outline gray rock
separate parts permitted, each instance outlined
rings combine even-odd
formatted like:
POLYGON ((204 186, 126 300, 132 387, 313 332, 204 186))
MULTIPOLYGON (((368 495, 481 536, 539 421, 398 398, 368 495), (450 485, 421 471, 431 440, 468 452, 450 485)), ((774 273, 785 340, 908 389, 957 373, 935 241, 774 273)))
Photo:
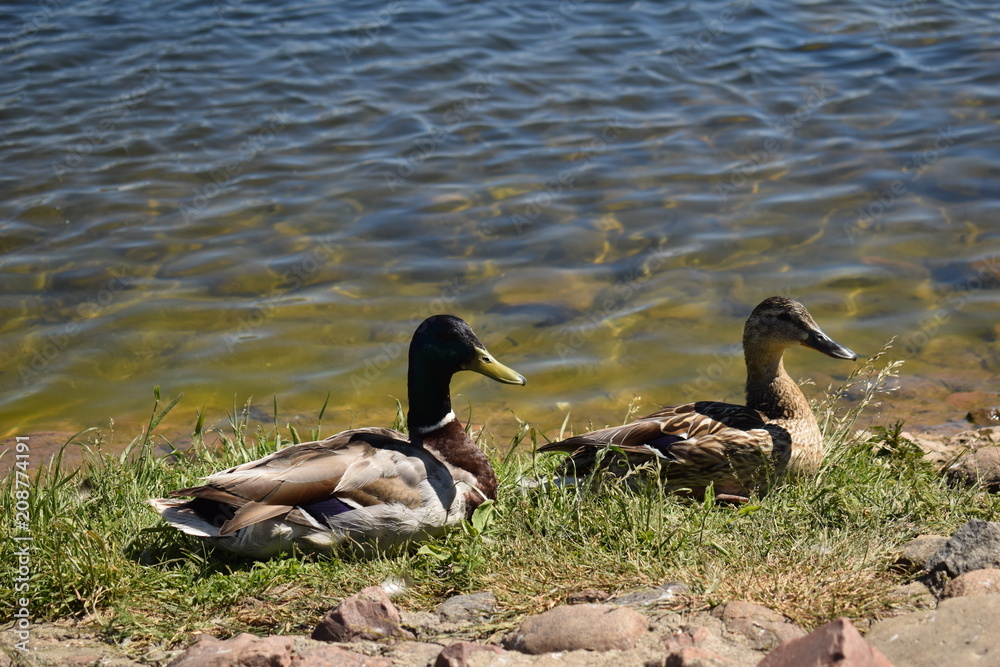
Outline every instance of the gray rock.
POLYGON ((948 469, 948 473, 951 478, 968 485, 981 487, 991 492, 1000 491, 1000 446, 989 446, 963 453, 948 469))
POLYGON ((312 639, 330 642, 345 642, 361 639, 375 640, 394 637, 413 639, 413 634, 402 628, 400 614, 383 589, 377 586, 371 586, 346 599, 334 609, 328 612, 313 631, 312 639))
POLYGON ((1000 654, 1000 595, 943 599, 935 611, 921 611, 883 620, 874 624, 866 637, 868 642, 880 650, 896 665, 910 667, 963 667, 974 665, 996 664, 996 659, 1000 654))
POLYGON ((602 604, 582 604, 567 606, 559 606, 524 621, 519 628, 504 638, 505 648, 534 655, 559 651, 588 650, 592 651, 625 650, 632 648, 637 638, 648 630, 648 622, 645 616, 629 608, 602 604))
POLYGON ((799 627, 786 621, 782 615, 761 605, 747 602, 738 601, 728 603, 715 608, 712 613, 723 621, 727 630, 745 636, 750 642, 751 649, 759 650, 770 650, 787 641, 806 636, 806 631, 799 627))
POLYGON ((967 597, 990 594, 1000 594, 1000 569, 990 568, 967 572, 948 582, 942 592, 942 598, 967 597))
POLYGON ((896 565, 909 571, 917 571, 925 569, 928 562, 944 545, 950 539, 944 536, 928 534, 919 536, 904 545, 896 561, 896 565))
POLYGON ((490 592, 480 592, 478 593, 453 596, 438 606, 436 610, 439 617, 444 621, 452 623, 477 623, 487 620, 496 613, 496 600, 494 594, 490 592))
POLYGON ((926 568, 933 573, 941 573, 953 578, 970 571, 979 569, 1000 567, 1000 522, 990 522, 974 519, 962 526, 939 550, 926 564, 926 568))
POLYGON ((668 582, 653 588, 634 591, 610 598, 606 602, 622 606, 644 607, 666 602, 675 602, 681 597, 690 593, 689 586, 680 582, 668 582))
POLYGON ((767 655, 758 665, 759 667, 892 667, 892 663, 876 648, 872 647, 865 641, 849 619, 841 618, 826 624, 803 637, 786 642, 767 655))

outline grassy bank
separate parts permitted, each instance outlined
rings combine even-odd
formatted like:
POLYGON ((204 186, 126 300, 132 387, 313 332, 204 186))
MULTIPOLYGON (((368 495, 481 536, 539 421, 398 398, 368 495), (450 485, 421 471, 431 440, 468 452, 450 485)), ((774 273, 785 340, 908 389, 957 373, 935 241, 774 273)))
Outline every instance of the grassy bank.
POLYGON ((497 625, 469 630, 482 637, 563 600, 568 594, 591 589, 613 592, 675 580, 692 589, 687 605, 700 607, 731 599, 763 603, 809 628, 836 616, 877 617, 893 610, 888 591, 906 580, 890 568, 894 548, 920 533, 950 533, 970 518, 996 519, 1000 513, 999 497, 948 485, 922 460, 916 447, 899 438, 897 425, 857 432, 858 417, 873 401, 893 365, 876 358, 816 408, 827 439, 828 457, 817 478, 788 481, 764 498, 742 507, 697 503, 663 495, 654 483, 635 492, 609 484, 597 495, 549 485, 524 491, 518 479, 545 475, 560 457, 532 457, 540 436, 527 424, 512 439, 495 441, 489 433, 479 436, 501 478, 500 499, 492 511, 479 513, 476 522, 407 554, 373 559, 303 555, 260 563, 241 561, 207 550, 200 542, 163 525, 145 500, 191 484, 205 474, 265 455, 280 445, 312 436, 276 428, 248 434, 245 413, 235 414, 228 435, 203 437, 198 423, 194 447, 172 457, 154 453, 156 422, 170 406, 157 402, 147 431, 118 454, 111 434, 83 434, 68 446, 85 448, 89 462, 80 470, 63 470, 58 463, 7 477, 0 492, 5 509, 27 502, 28 524, 13 510, 0 517, 7 536, 32 536, 32 542, 4 541, 0 551, 3 564, 17 564, 17 550, 30 543, 29 591, 6 585, 0 591, 0 606, 11 610, 26 596, 33 621, 84 617, 113 641, 129 640, 130 652, 138 654, 151 645, 175 646, 197 631, 226 636, 246 630, 260 634, 306 632, 344 596, 389 579, 408 582, 397 602, 407 609, 430 609, 451 594, 489 589, 505 609, 497 625), (841 400, 845 394, 855 397, 850 408, 841 400))

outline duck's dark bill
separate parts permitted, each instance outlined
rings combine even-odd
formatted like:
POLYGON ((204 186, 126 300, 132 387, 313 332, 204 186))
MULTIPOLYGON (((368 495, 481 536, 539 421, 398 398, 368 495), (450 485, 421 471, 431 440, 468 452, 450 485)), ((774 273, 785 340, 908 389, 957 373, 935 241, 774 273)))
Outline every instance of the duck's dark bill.
POLYGON ((465 369, 475 371, 500 382, 508 384, 526 385, 526 379, 515 371, 498 362, 489 352, 482 348, 476 348, 476 358, 465 369))
POLYGON ((821 331, 812 331, 803 343, 803 345, 828 355, 834 358, 850 360, 856 360, 857 356, 853 351, 839 344, 834 341, 821 331))

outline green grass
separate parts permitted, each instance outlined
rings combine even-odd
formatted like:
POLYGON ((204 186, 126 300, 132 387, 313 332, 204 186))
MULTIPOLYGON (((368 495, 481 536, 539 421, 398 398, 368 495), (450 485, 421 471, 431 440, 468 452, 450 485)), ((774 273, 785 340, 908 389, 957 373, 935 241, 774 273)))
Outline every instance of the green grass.
MULTIPOLYGON (((541 443, 537 430, 525 424, 513 439, 491 447, 489 435, 480 437, 501 478, 500 500, 470 523, 407 554, 372 558, 302 555, 263 562, 241 561, 215 551, 163 524, 146 502, 211 472, 262 456, 300 437, 293 431, 280 436, 277 424, 268 432, 247 433, 246 411, 234 411, 231 431, 218 442, 205 443, 200 415, 192 449, 167 456, 156 454, 154 428, 172 404, 161 408, 158 392, 148 428, 121 453, 112 434, 84 433, 67 446, 85 448, 88 462, 79 471, 64 470, 57 460, 25 479, 10 475, 0 487, 4 508, 12 508, 26 489, 30 508, 31 555, 30 610, 34 621, 83 617, 112 641, 129 640, 128 651, 137 656, 152 646, 171 647, 186 643, 195 631, 227 636, 246 630, 258 634, 308 632, 325 612, 345 596, 391 577, 409 582, 396 603, 411 610, 428 610, 453 593, 493 590, 504 610, 493 625, 470 628, 468 635, 483 637, 562 601, 569 594, 593 588, 612 593, 673 580, 687 583, 692 595, 677 605, 701 609, 730 599, 762 603, 811 628, 834 617, 873 618, 891 613, 900 604, 887 594, 907 576, 892 570, 893 550, 916 535, 929 532, 949 534, 972 517, 995 521, 1000 514, 1000 498, 977 490, 949 486, 899 434, 899 424, 856 433, 859 414, 873 403, 895 365, 876 357, 847 382, 864 397, 852 407, 842 405, 843 387, 816 409, 827 436, 828 457, 818 477, 787 481, 766 496, 740 508, 667 496, 651 481, 637 491, 607 483, 599 494, 547 485, 525 491, 517 483, 522 476, 542 476, 553 469, 560 456, 533 457, 530 450, 541 443)), ((0 520, 7 536, 24 535, 12 511, 4 511, 0 520)), ((8 538, 0 548, 0 562, 14 564, 19 544, 8 538)), ((3 585, 0 604, 10 610, 24 593, 3 585)))

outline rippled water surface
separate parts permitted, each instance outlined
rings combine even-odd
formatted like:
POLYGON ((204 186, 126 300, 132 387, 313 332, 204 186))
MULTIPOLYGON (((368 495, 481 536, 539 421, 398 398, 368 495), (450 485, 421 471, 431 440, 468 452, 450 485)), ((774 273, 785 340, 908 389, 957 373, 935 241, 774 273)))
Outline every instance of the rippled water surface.
MULTIPOLYGON (((864 355, 896 335, 904 376, 886 411, 924 424, 962 416, 968 403, 998 404, 1000 282, 1000 7, 988 0, 659 2, 413 1, 326 3, 49 0, 0 4, 0 429, 7 435, 120 423, 137 424, 149 412, 154 384, 167 396, 186 394, 172 416, 187 428, 202 407, 213 422, 250 398, 264 415, 277 399, 280 420, 313 419, 330 391, 325 429, 389 422, 405 389, 405 342, 422 316, 444 310, 466 318, 495 355, 530 378, 527 388, 504 387, 468 373, 456 378, 455 390, 469 395, 477 423, 488 419, 505 439, 513 427, 512 412, 554 435, 569 408, 574 423, 618 421, 635 394, 649 404, 700 398, 739 399, 744 376, 737 344, 746 315, 765 296, 782 293, 803 301, 831 336, 864 355)), ((847 375, 852 365, 796 348, 786 356, 792 375, 816 380, 812 395, 847 375)))

